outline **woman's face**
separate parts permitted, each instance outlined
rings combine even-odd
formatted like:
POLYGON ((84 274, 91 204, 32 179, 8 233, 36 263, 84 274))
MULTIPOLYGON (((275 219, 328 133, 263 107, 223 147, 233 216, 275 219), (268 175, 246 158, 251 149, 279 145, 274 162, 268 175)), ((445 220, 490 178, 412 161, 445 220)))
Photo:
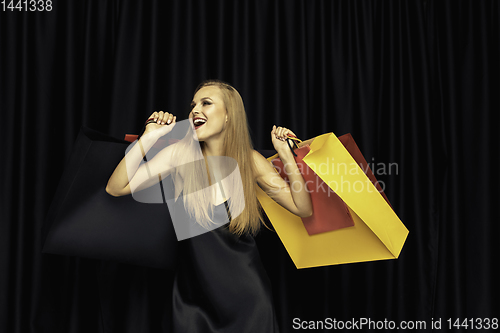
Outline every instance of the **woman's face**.
POLYGON ((215 86, 206 86, 197 91, 191 104, 191 110, 189 117, 193 122, 196 133, 199 141, 205 141, 218 138, 222 139, 227 117, 227 112, 223 101, 222 94, 219 87, 215 86))

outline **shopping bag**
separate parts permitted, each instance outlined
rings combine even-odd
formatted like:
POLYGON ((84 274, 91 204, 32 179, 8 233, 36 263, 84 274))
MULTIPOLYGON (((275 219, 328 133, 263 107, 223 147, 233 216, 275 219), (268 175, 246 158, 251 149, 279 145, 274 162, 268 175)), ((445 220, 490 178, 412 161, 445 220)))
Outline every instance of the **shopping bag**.
MULTIPOLYGON (((335 192, 334 193, 302 159, 311 151, 309 145, 304 145, 299 148, 295 142, 296 148, 292 149, 297 166, 300 171, 305 183, 307 190, 310 194, 313 208, 313 215, 305 218, 301 218, 304 227, 309 235, 331 231, 353 226, 354 222, 346 205, 335 192)), ((284 164, 278 156, 271 161, 275 168, 283 179, 288 182, 288 178, 284 169, 284 164)))
MULTIPOLYGON (((264 193, 261 189, 257 187, 257 196, 263 208, 297 268, 301 268, 349 263, 398 258, 408 234, 407 230, 390 205, 385 195, 381 194, 381 188, 350 134, 343 136, 340 141, 333 133, 328 133, 303 142, 298 146, 309 145, 310 151, 302 160, 346 203, 354 221, 355 226, 313 235, 309 235, 305 230, 300 218, 286 210, 264 193)), ((270 161, 277 156, 268 157, 270 161)))
MULTIPOLYGON (((86 127, 82 126, 66 166, 42 229, 43 241, 42 253, 47 253, 115 261, 131 264, 156 268, 173 269, 176 261, 177 241, 168 208, 166 203, 148 204, 139 202, 130 195, 114 197, 107 193, 105 189, 108 179, 122 158, 130 142, 116 139, 86 127)), ((160 183, 138 192, 146 197, 173 196, 173 193, 164 193, 173 187, 171 177, 167 177, 160 183)))

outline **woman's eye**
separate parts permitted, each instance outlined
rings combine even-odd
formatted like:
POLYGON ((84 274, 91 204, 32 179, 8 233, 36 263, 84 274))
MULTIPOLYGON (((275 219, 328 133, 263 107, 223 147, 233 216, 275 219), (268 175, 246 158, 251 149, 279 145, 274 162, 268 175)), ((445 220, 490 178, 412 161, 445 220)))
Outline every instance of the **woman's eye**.
POLYGON ((207 101, 205 101, 204 100, 203 105, 211 105, 211 103, 207 101))

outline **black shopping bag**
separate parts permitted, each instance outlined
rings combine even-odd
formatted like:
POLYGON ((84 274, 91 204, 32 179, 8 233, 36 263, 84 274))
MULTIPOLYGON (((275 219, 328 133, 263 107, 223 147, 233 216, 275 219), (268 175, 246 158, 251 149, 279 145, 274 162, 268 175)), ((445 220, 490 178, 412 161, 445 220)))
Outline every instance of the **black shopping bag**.
MULTIPOLYGON (((138 202, 130 195, 115 197, 108 194, 105 190, 108 179, 124 155, 130 142, 113 138, 89 128, 82 126, 44 223, 42 231, 43 239, 43 253, 47 253, 115 261, 131 264, 156 268, 173 269, 175 265, 177 244, 177 240, 168 208, 166 203, 155 204, 138 202)), ((172 178, 168 177, 161 182, 140 192, 147 196, 149 190, 164 195, 171 195, 163 192, 173 189, 172 178)))

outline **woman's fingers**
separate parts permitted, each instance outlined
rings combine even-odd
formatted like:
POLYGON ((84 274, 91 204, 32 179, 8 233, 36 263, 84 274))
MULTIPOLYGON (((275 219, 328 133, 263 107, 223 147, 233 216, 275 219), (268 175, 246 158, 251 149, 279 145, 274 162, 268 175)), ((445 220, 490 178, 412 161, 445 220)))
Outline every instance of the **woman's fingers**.
POLYGON ((273 127, 271 134, 272 139, 276 139, 274 138, 278 139, 278 129, 274 124, 273 127))
POLYGON ((158 134, 164 135, 170 132, 173 128, 176 121, 176 116, 170 113, 162 111, 154 111, 148 119, 146 127, 144 133, 149 133, 154 131, 159 130, 158 134), (153 122, 148 123, 152 118, 153 122), (166 124, 171 126, 161 126, 166 124))
POLYGON ((173 114, 169 114, 168 121, 167 119, 167 124, 171 124, 174 120, 174 116, 173 114))
POLYGON ((164 119, 166 115, 166 113, 162 111, 158 111, 158 115, 156 120, 157 124, 159 124, 160 125, 165 123, 165 120, 164 119))
POLYGON ((290 136, 296 136, 292 131, 286 128, 282 127, 277 127, 274 125, 273 124, 273 129, 271 134, 275 136, 278 139, 282 141, 284 141, 290 136))
POLYGON ((281 132, 282 128, 280 127, 276 127, 275 133, 275 137, 278 139, 281 139, 281 132))
POLYGON ((158 116, 158 111, 157 113, 156 111, 152 113, 148 119, 148 120, 151 119, 153 119, 156 123, 158 116))
POLYGON ((165 124, 169 125, 175 122, 177 118, 177 117, 172 114, 172 113, 161 111, 154 111, 148 119, 153 119, 156 124, 161 125, 165 125, 165 124))
POLYGON ((177 117, 172 114, 167 112, 161 111, 154 111, 148 119, 154 119, 154 121, 158 124, 170 124, 174 122, 175 122, 176 118, 177 117))
POLYGON ((162 124, 171 124, 174 120, 175 116, 173 114, 166 112, 165 111, 162 124))

